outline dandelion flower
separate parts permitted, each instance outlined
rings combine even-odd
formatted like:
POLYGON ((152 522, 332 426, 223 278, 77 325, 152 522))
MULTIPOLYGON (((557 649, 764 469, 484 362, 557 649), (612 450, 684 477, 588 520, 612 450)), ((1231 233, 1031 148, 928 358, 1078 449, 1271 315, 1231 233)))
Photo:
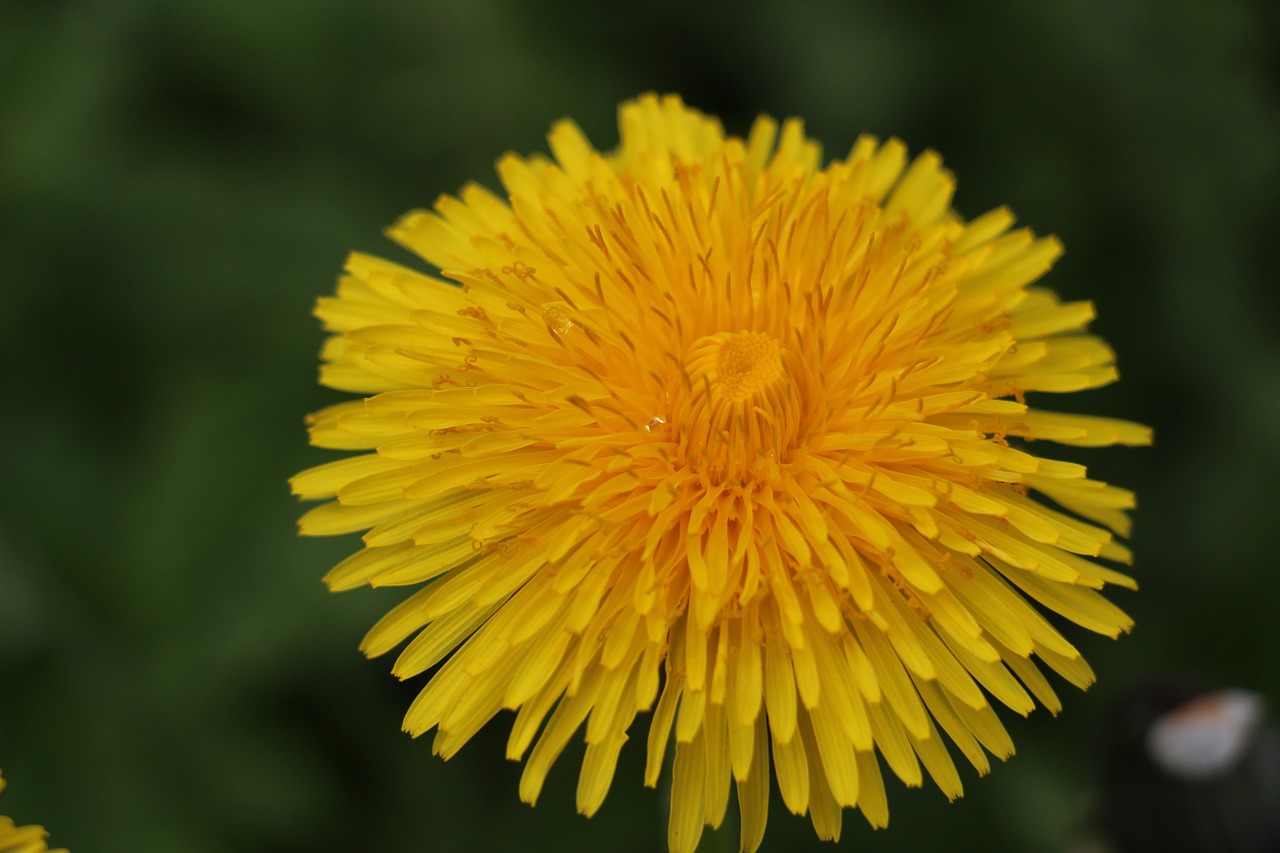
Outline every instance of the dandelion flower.
POLYGON ((1030 453, 1032 439, 1084 446, 1149 443, 1150 430, 1124 421, 1039 410, 1023 394, 1087 390, 1116 380, 1112 349, 1085 331, 1094 309, 1033 286, 1061 252, 1058 241, 1015 229, 1006 208, 964 222, 950 207, 954 180, 931 151, 909 161, 902 143, 865 137, 828 166, 798 121, 757 120, 744 140, 672 97, 646 96, 620 107, 620 148, 602 155, 566 120, 548 135, 553 158, 505 156, 497 164, 505 195, 472 184, 395 224, 389 236, 441 271, 441 279, 363 254, 351 255, 335 295, 315 309, 328 331, 321 382, 369 397, 324 408, 309 420, 314 445, 363 453, 302 472, 291 483, 301 498, 328 500, 301 518, 304 535, 365 531, 364 548, 326 575, 330 588, 424 584, 369 631, 362 650, 380 656, 408 640, 392 670, 405 679, 438 667, 406 714, 404 728, 415 736, 434 730, 434 750, 447 759, 502 710, 515 711, 507 756, 525 760, 519 795, 533 804, 561 750, 586 727, 576 805, 587 816, 601 807, 636 716, 649 714, 645 783, 654 786, 673 747, 669 848, 692 852, 705 825, 719 826, 736 786, 743 851, 756 850, 764 833, 771 775, 789 811, 808 814, 821 838, 839 838, 843 808, 857 808, 877 828, 889 821, 881 762, 910 787, 929 775, 949 799, 963 793, 951 747, 979 770, 1014 751, 990 699, 1026 715, 1037 701, 1056 713, 1061 704, 1037 662, 1082 688, 1094 678, 1078 651, 1042 616, 1042 609, 1112 637, 1132 623, 1099 589, 1135 582, 1096 560, 1124 562, 1132 493, 1086 477, 1084 466, 1030 453))
MULTIPOLYGON (((9 817, 0 817, 0 853, 68 853, 65 849, 50 851, 45 842, 48 834, 42 827, 34 825, 19 827, 9 817)), ((0 775, 0 793, 5 789, 5 780, 0 775)))

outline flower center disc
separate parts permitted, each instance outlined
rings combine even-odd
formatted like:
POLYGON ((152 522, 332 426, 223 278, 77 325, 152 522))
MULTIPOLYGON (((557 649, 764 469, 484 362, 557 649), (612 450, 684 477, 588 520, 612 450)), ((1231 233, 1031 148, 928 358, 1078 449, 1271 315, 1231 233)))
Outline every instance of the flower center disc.
POLYGON ((721 332, 697 339, 684 362, 688 380, 682 422, 687 457, 698 471, 715 479, 754 471, 762 458, 775 458, 783 450, 796 414, 787 410, 793 401, 787 390, 787 373, 779 341, 761 331, 721 332))
POLYGON ((727 399, 734 401, 741 400, 766 387, 782 375, 783 369, 779 346, 776 341, 764 333, 756 332, 740 332, 722 338, 717 342, 716 371, 716 391, 727 399))

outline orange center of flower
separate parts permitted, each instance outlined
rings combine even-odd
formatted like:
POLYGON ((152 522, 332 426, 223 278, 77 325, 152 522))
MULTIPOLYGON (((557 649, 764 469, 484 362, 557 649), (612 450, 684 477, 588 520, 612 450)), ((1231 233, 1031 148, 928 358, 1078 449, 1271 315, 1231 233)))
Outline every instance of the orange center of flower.
POLYGON ((691 347, 685 363, 687 401, 685 409, 686 454, 701 472, 717 480, 746 473, 758 473, 761 459, 776 460, 783 447, 783 426, 789 393, 782 349, 773 337, 758 331, 718 333, 700 338, 691 347))
POLYGON ((781 355, 777 342, 765 334, 757 332, 740 332, 727 337, 713 336, 709 343, 716 349, 716 379, 712 391, 731 401, 739 401, 765 388, 782 375, 781 355))

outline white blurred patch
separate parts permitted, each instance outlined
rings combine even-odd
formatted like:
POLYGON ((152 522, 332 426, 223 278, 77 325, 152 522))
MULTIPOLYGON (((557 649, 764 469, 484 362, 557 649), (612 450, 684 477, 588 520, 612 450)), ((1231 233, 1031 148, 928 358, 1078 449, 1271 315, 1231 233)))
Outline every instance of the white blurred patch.
POLYGON ((1188 781, 1206 781, 1224 774, 1236 765, 1247 748, 1264 715, 1264 704, 1258 695, 1244 690, 1226 690, 1197 698, 1157 718, 1147 732, 1147 750, 1152 760, 1169 775, 1188 781))

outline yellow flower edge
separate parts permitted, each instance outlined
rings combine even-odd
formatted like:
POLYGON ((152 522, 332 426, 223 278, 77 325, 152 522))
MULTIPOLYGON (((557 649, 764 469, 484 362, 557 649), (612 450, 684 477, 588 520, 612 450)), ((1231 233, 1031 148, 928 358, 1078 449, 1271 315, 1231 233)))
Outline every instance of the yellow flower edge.
MULTIPOLYGON (((41 826, 33 825, 18 827, 11 818, 0 816, 0 853, 69 853, 65 848, 50 851, 46 844, 48 834, 41 826)), ((0 775, 0 793, 5 789, 6 783, 2 775, 0 775)))
POLYGON ((447 759, 502 709, 516 710, 507 756, 525 761, 519 796, 536 802, 550 766, 585 723, 577 808, 588 816, 601 807, 635 716, 649 712, 645 784, 655 786, 674 735, 669 848, 692 852, 705 825, 719 826, 736 786, 744 852, 763 840, 772 775, 788 810, 809 815, 820 838, 839 839, 843 808, 854 807, 876 828, 889 822, 881 762, 911 787, 928 774, 949 799, 963 791, 946 739, 982 774, 1014 749, 988 698, 1026 715, 1037 700, 1055 714, 1061 703, 1033 658, 1082 689, 1095 675, 1040 609, 1113 637, 1132 621, 1098 591, 1109 583, 1135 589, 1133 579, 1099 562, 1125 563, 1132 493, 1087 477, 1084 466, 1030 453, 1032 440, 1084 446, 1149 444, 1150 429, 1122 420, 1045 411, 1027 404, 1024 394, 1084 391, 1116 380, 1113 350, 1085 330, 1094 309, 1033 286, 1062 251, 1055 238, 1035 238, 1002 207, 966 223, 950 209, 954 180, 931 151, 910 160, 902 143, 859 137, 847 157, 826 164, 798 120, 758 119, 744 140, 671 96, 647 95, 620 106, 620 148, 602 155, 566 120, 548 136, 553 158, 506 156, 497 163, 505 197, 473 184, 396 223, 389 236, 441 271, 441 279, 360 253, 350 256, 336 294, 315 309, 328 331, 321 382, 368 397, 323 409, 309 419, 312 444, 360 453, 293 477, 296 495, 325 501, 300 520, 305 536, 365 531, 363 548, 326 575, 329 587, 420 586, 367 634, 362 649, 379 656, 407 641, 392 670, 402 679, 436 668, 403 721, 413 736, 435 729, 434 750, 447 759))

